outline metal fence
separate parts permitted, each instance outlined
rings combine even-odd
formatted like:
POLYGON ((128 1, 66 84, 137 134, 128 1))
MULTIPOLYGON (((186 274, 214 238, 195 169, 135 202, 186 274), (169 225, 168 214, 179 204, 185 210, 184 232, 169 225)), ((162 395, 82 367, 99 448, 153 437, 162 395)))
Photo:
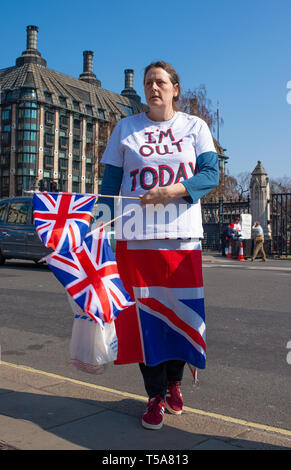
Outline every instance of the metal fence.
POLYGON ((271 213, 272 235, 272 254, 280 256, 286 256, 291 255, 291 245, 290 247, 291 239, 291 193, 280 193, 278 194, 273 194, 271 200, 271 213))
POLYGON ((239 216, 243 213, 250 213, 250 197, 246 199, 233 200, 221 198, 217 200, 203 201, 201 203, 204 234, 204 238, 202 241, 202 245, 204 249, 216 250, 221 251, 221 240, 223 232, 229 223, 234 222, 235 218, 239 216))

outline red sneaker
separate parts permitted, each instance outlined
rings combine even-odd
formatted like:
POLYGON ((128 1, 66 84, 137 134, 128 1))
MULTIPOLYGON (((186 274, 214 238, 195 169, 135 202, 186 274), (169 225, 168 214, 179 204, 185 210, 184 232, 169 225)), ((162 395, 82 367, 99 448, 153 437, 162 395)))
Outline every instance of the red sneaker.
POLYGON ((158 395, 152 398, 149 398, 146 410, 142 417, 142 426, 148 429, 160 429, 163 425, 163 418, 165 407, 165 403, 160 395, 158 395))
POLYGON ((168 385, 167 393, 166 394, 165 405, 168 411, 173 414, 179 415, 182 413, 183 407, 183 398, 180 389, 181 382, 169 382, 168 385))

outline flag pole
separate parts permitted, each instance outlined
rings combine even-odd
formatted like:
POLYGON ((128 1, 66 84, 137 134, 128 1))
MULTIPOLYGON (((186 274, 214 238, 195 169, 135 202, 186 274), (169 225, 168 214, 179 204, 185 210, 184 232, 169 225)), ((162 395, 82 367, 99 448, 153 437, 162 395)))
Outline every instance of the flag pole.
POLYGON ((87 234, 86 237, 93 234, 94 233, 108 225, 114 222, 118 219, 124 216, 129 214, 134 211, 136 210, 134 208, 114 218, 107 222, 102 225, 101 225, 92 231, 87 234))
POLYGON ((26 190, 23 192, 29 194, 38 193, 44 193, 68 195, 76 194, 80 195, 81 194, 85 194, 89 196, 92 195, 92 196, 110 198, 116 198, 127 199, 140 200, 140 198, 138 197, 127 196, 115 195, 105 195, 101 194, 85 193, 65 192, 42 191, 35 190, 37 191, 30 190, 26 190))

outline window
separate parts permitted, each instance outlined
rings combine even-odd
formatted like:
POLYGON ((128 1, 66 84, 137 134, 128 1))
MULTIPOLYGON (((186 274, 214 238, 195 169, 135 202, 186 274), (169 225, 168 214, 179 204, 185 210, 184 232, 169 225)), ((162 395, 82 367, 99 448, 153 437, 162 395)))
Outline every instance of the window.
POLYGON ((47 92, 44 92, 45 99, 46 101, 51 103, 52 101, 52 97, 51 93, 47 92))
POLYGON ((9 120, 10 120, 10 109, 6 108, 8 109, 4 109, 2 112, 2 121, 9 120))
POLYGON ((19 90, 13 90, 15 91, 11 91, 7 92, 6 96, 6 100, 9 101, 13 101, 18 99, 19 97, 19 90))
POLYGON ((45 136, 45 145, 54 145, 54 136, 55 135, 51 134, 46 133, 45 136))
POLYGON ((26 140, 31 141, 35 141, 37 136, 37 133, 32 131, 24 131, 23 135, 23 139, 26 140))
POLYGON ((4 145, 10 145, 10 133, 6 132, 3 132, 1 136, 1 143, 4 145))
POLYGON ((73 108, 78 111, 79 111, 80 107, 79 109, 79 102, 75 100, 73 100, 73 108))
POLYGON ((65 97, 61 96, 59 96, 59 99, 60 105, 65 107, 67 106, 66 99, 65 97))
POLYGON ((74 128, 76 129, 80 129, 81 123, 81 121, 80 120, 75 118, 74 121, 74 128))
POLYGON ((54 164, 54 157, 52 156, 45 156, 44 159, 44 163, 46 168, 52 168, 54 164))
MULTIPOLYGON (((29 153, 36 153, 36 146, 25 146, 23 147, 24 151, 24 152, 29 153)), ((20 151, 20 148, 19 149, 20 151)))
POLYGON ((29 163, 34 164, 36 160, 36 156, 35 154, 25 153, 23 155, 23 162, 25 163, 29 163))
POLYGON ((68 139, 66 137, 62 136, 59 137, 59 142, 60 148, 67 148, 68 144, 68 139))
POLYGON ((105 119, 104 109, 100 108, 98 108, 98 112, 100 117, 103 119, 105 119))
POLYGON ((68 116, 60 115, 59 122, 60 126, 64 127, 68 127, 69 123, 69 118, 67 117, 68 116))
POLYGON ((48 124, 53 124, 54 122, 54 114, 48 111, 46 111, 45 116, 45 123, 48 124))
POLYGON ((73 145, 73 149, 77 151, 80 151, 80 142, 79 140, 75 140, 74 138, 73 145))
POLYGON ((133 113, 133 108, 129 106, 123 105, 125 104, 118 103, 126 114, 128 115, 132 115, 133 113))
POLYGON ((73 159, 72 166, 73 170, 79 171, 80 169, 80 161, 74 160, 73 159))
POLYGON ((93 113, 92 106, 88 104, 86 104, 86 112, 87 114, 91 114, 92 116, 93 113))
POLYGON ((36 109, 24 108, 20 108, 18 114, 19 118, 28 118, 37 119, 37 111, 36 109))
POLYGON ((59 160, 60 168, 63 169, 67 169, 68 167, 68 160, 66 159, 61 159, 59 160))
POLYGON ((36 123, 19 123, 18 129, 19 127, 19 129, 32 130, 37 130, 37 128, 36 123))
POLYGON ((21 91, 21 92, 20 96, 26 98, 31 98, 36 99, 36 90, 33 88, 23 88, 21 91))
POLYGON ((7 201, 6 203, 0 203, 0 222, 4 222, 6 219, 7 210, 8 206, 8 205, 7 201))
POLYGON ((7 221, 8 223, 17 224, 27 224, 28 219, 29 207, 29 203, 17 202, 18 203, 13 203, 11 204, 9 209, 7 221))

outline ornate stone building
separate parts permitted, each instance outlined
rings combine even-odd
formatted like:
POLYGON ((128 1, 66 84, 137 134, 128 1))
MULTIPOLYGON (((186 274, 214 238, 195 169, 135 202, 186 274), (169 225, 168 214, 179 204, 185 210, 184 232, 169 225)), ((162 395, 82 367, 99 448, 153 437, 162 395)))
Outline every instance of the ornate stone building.
POLYGON ((99 162, 114 123, 124 117, 143 110, 141 100, 133 88, 134 71, 130 69, 125 70, 125 86, 121 94, 116 94, 101 87, 101 83, 93 71, 93 51, 83 51, 83 71, 77 79, 48 68, 45 60, 37 49, 38 26, 27 26, 27 41, 26 48, 16 60, 15 66, 0 69, 0 198, 15 195, 22 195, 24 191, 39 187, 41 189, 57 189, 65 191, 97 193, 102 171, 99 162))

